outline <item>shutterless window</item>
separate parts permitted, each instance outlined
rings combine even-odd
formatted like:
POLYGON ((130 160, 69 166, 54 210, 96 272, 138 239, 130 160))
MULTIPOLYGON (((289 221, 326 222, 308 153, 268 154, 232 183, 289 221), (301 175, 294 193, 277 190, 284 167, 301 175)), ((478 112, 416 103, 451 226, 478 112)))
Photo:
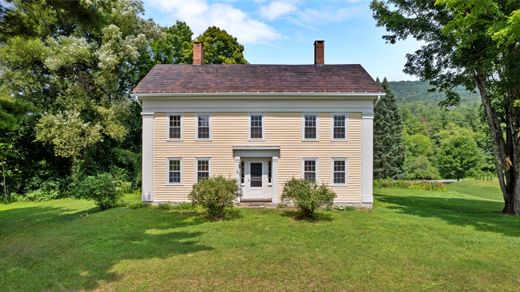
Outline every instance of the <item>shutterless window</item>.
POLYGON ((202 181, 200 180, 205 179, 209 178, 209 160, 197 160, 197 181, 202 181))
POLYGON ((262 131, 263 123, 263 119, 262 115, 251 115, 250 118, 250 138, 253 139, 262 139, 262 135, 263 129, 262 131))
POLYGON ((179 160, 169 160, 169 183, 180 183, 181 181, 181 161, 179 160))
POLYGON ((244 184, 245 172, 245 162, 243 161, 241 161, 240 166, 240 174, 241 184, 244 184))
POLYGON ((181 139, 181 116, 179 115, 170 115, 169 118, 169 138, 172 139, 181 139))
POLYGON ((316 115, 304 115, 304 139, 316 139, 317 135, 317 119, 316 115))
POLYGON ((268 183, 271 184, 272 182, 272 161, 268 161, 268 183))
POLYGON ((346 115, 333 115, 333 138, 336 139, 345 139, 346 137, 346 115))
POLYGON ((304 160, 304 179, 311 182, 316 182, 316 160, 304 160))
POLYGON ((336 184, 345 184, 346 182, 346 161, 344 160, 334 160, 333 165, 333 183, 336 184))
POLYGON ((197 120, 198 118, 198 138, 201 139, 209 139, 210 137, 210 132, 209 119, 210 119, 209 115, 198 115, 197 120))

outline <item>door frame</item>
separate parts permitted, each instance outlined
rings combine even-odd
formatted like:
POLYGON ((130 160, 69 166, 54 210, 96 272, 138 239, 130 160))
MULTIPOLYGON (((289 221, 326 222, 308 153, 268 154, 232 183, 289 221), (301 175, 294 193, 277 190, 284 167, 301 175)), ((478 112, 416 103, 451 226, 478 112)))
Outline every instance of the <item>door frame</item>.
MULTIPOLYGON (((272 201, 273 197, 273 188, 272 184, 273 178, 271 177, 271 184, 268 181, 268 162, 271 161, 272 166, 272 158, 253 158, 243 158, 240 160, 244 162, 244 184, 241 184, 242 197, 241 200, 246 201, 248 200, 253 201, 272 201), (262 167, 262 187, 254 188, 256 187, 251 187, 251 163, 261 163, 262 167)), ((271 175, 273 177, 273 171, 271 168, 271 175)))

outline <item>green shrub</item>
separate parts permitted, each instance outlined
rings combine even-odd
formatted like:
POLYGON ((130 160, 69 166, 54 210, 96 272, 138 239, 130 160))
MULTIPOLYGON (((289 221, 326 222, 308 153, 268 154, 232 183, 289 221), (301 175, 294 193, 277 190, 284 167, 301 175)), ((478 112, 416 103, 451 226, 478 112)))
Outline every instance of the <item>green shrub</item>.
POLYGON ((305 218, 314 218, 315 209, 324 205, 331 206, 336 195, 329 187, 323 184, 319 186, 306 180, 293 178, 285 183, 282 196, 282 201, 286 203, 291 202, 298 208, 300 217, 305 218))
POLYGON ((375 180, 374 185, 376 187, 383 188, 390 187, 403 188, 423 190, 427 190, 445 192, 447 191, 445 184, 441 182, 437 182, 420 180, 404 180, 382 179, 378 179, 380 180, 375 180))
POLYGON ((193 188, 189 195, 189 199, 195 204, 202 205, 207 211, 209 219, 221 219, 225 217, 225 211, 227 207, 231 208, 235 199, 239 196, 238 189, 238 185, 235 179, 229 179, 222 176, 215 176, 201 181, 193 185, 193 188))
POLYGON ((119 180, 109 173, 101 173, 94 176, 89 176, 80 181, 77 186, 77 193, 82 198, 94 200, 97 206, 102 210, 104 210, 115 206, 122 197, 123 194, 128 186, 127 182, 119 180))
POLYGON ((60 196, 57 190, 46 190, 42 188, 41 188, 29 192, 25 194, 25 200, 34 201, 47 201, 51 200, 56 199, 60 196))

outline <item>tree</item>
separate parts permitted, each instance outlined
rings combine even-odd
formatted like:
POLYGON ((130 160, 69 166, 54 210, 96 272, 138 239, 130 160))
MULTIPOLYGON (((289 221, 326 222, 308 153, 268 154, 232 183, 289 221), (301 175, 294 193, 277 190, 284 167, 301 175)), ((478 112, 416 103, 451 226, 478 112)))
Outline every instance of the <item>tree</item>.
POLYGON ((162 34, 157 38, 151 41, 150 45, 153 52, 153 62, 156 64, 188 64, 192 63, 192 39, 193 33, 189 26, 185 22, 177 21, 176 24, 168 28, 162 28, 162 34))
POLYGON ((438 162, 440 172, 443 178, 454 178, 458 180, 463 178, 469 173, 474 173, 479 170, 482 163, 483 155, 476 142, 475 133, 468 129, 462 128, 451 124, 448 129, 440 132, 441 141, 439 149, 438 162))
POLYGON ((375 107, 374 144, 374 178, 396 178, 402 174, 405 160, 405 146, 403 138, 403 127, 401 117, 397 106, 395 97, 389 87, 388 80, 384 78, 382 85, 386 93, 377 104, 375 107))
POLYGON ((520 215, 520 65, 520 52, 518 45, 520 38, 520 1, 486 0, 477 1, 457 0, 422 0, 412 1, 390 0, 373 0, 371 6, 378 26, 384 26, 391 34, 382 37, 391 43, 411 37, 423 42, 422 47, 414 53, 408 55, 404 71, 429 81, 433 87, 446 93, 447 98, 441 105, 452 105, 458 103, 459 97, 453 89, 462 84, 468 89, 478 91, 492 140, 495 166, 504 201, 503 213, 520 215))
POLYGON ((214 26, 207 28, 207 30, 197 37, 197 41, 203 42, 204 46, 204 63, 209 64, 248 64, 243 55, 244 48, 243 45, 239 44, 237 38, 230 35, 226 31, 214 26))

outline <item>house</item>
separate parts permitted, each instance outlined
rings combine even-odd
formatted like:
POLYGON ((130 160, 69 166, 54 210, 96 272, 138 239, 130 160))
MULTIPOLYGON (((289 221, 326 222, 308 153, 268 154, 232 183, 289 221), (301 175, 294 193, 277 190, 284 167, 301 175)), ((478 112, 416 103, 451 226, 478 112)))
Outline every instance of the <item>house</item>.
POLYGON ((240 184, 242 201, 280 202, 284 183, 294 176, 329 185, 338 194, 335 203, 371 208, 373 200, 373 132, 374 105, 383 93, 381 88, 360 65, 324 65, 324 41, 315 41, 315 62, 311 65, 229 65, 203 64, 203 43, 194 43, 193 65, 156 65, 133 90, 133 95, 142 103, 142 200, 155 203, 186 201, 194 183, 209 176, 220 175, 235 178, 240 184))

